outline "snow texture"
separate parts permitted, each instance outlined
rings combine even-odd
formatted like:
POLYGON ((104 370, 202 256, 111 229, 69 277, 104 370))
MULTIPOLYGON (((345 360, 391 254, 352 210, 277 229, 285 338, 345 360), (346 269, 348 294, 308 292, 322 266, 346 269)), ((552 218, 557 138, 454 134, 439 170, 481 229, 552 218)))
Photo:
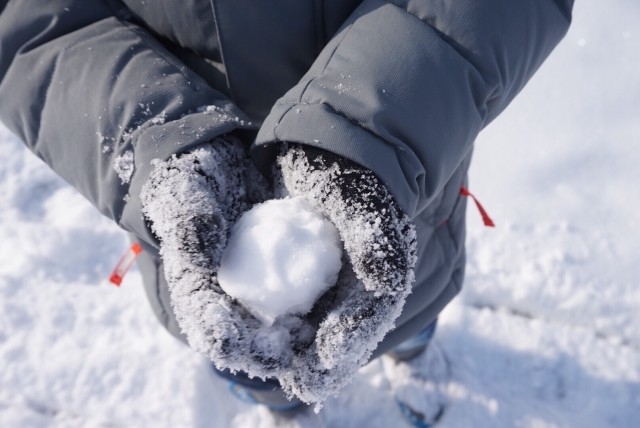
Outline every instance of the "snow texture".
POLYGON ((221 122, 234 122, 241 126, 251 126, 253 122, 246 121, 234 114, 230 112, 225 108, 213 105, 199 107, 197 111, 212 114, 221 122))
MULTIPOLYGON (((451 363, 451 376, 442 389, 449 404, 437 427, 515 427, 624 428, 636 426, 640 413, 640 273, 638 269, 640 193, 638 185, 640 80, 638 69, 640 3, 628 0, 609 2, 583 0, 576 3, 573 24, 565 39, 510 107, 485 130, 476 143, 470 186, 499 224, 496 229, 485 229, 471 205, 468 214, 467 280, 461 296, 442 313, 435 339, 451 363)), ((285 423, 263 407, 242 403, 229 394, 226 383, 213 374, 207 360, 166 334, 149 308, 138 270, 131 270, 120 289, 107 284, 109 273, 129 243, 126 235, 37 159, 5 128, 0 126, 0 399, 0 427, 235 427, 308 427, 313 414, 285 423)), ((391 394, 391 386, 379 359, 363 367, 339 395, 330 397, 316 418, 330 428, 405 427, 391 394)))
POLYGON ((121 184, 126 184, 130 182, 132 176, 134 171, 134 154, 132 150, 127 150, 121 155, 116 157, 113 162, 113 168, 116 172, 121 180, 121 184))
POLYGON ((309 312, 318 298, 335 284, 341 267, 342 246, 338 232, 332 224, 316 212, 303 197, 271 200, 255 206, 244 214, 233 227, 228 244, 223 254, 217 280, 225 293, 234 298, 253 312, 267 324, 271 324, 277 316, 289 313, 303 315, 309 312))

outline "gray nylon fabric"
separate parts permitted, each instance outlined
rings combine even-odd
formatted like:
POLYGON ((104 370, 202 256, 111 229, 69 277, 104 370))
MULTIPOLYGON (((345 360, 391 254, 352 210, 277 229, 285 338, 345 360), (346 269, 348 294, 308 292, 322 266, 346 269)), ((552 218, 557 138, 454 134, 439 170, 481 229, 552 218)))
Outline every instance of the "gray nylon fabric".
POLYGON ((465 183, 475 136, 508 105, 568 30, 573 0, 396 0, 234 1, 212 0, 92 0, 0 0, 0 118, 26 145, 106 215, 143 242, 147 251, 140 263, 150 301, 161 322, 179 338, 156 251, 157 245, 141 214, 139 193, 149 174, 153 158, 162 160, 226 133, 234 133, 252 147, 253 160, 268 174, 281 141, 297 142, 332 151, 371 169, 385 182, 401 207, 416 222, 419 250, 415 285, 395 329, 383 340, 374 357, 396 345, 428 324, 460 290, 464 275, 465 200, 458 192, 465 183), (112 167, 115 159, 131 150, 136 165, 130 181, 123 183, 112 167))

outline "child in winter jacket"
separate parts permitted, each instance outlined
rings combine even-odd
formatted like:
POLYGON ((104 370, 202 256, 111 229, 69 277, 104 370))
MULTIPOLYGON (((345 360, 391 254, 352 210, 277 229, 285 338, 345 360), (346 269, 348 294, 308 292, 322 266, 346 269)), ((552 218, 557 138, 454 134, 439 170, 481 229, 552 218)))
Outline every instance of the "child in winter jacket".
POLYGON ((464 274, 465 188, 473 143, 478 133, 508 105, 564 35, 570 23, 573 0, 398 0, 250 1, 186 0, 0 0, 0 119, 41 159, 138 241, 144 250, 139 261, 150 302, 167 329, 210 358, 221 372, 241 371, 251 376, 277 378, 281 387, 306 402, 319 402, 342 387, 361 365, 425 330, 461 288, 464 274), (254 315, 218 287, 216 274, 232 224, 254 204, 285 195, 304 197, 338 228, 347 258, 336 285, 308 314, 282 317, 266 330, 254 315), (277 347, 263 337, 278 333, 285 338, 277 347))

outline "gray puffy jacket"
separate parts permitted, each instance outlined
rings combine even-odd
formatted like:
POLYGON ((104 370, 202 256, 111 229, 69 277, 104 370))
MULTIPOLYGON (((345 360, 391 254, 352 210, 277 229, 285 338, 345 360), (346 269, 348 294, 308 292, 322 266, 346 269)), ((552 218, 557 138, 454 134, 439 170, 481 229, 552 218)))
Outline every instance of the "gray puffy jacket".
POLYGON ((415 285, 394 331, 389 334, 375 355, 387 350, 431 321, 460 290, 464 271, 465 201, 458 190, 465 184, 473 143, 479 132, 507 106, 564 35, 570 23, 573 0, 113 0, 0 0, 0 119, 40 157, 106 215, 137 237, 148 251, 140 261, 152 306, 169 330, 178 335, 157 257, 157 243, 143 221, 139 194, 154 159, 163 159, 231 131, 253 146, 254 161, 268 172, 278 141, 300 142, 334 152, 373 170, 387 184, 400 206, 416 222, 419 250, 415 285), (135 169, 114 171, 114 161, 132 153, 135 169))

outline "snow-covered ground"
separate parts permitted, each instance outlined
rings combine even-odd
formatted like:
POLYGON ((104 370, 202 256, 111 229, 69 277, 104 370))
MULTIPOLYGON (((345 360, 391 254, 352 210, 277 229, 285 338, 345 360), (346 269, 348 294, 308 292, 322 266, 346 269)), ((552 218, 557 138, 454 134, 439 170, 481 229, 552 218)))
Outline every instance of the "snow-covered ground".
MULTIPOLYGON (((640 87, 640 3, 634 0, 615 1, 578 0, 570 33, 511 107, 483 132, 476 145, 476 158, 471 174, 471 187, 495 219, 497 229, 484 229, 474 208, 469 210, 468 271, 465 291, 442 315, 437 341, 451 360, 453 375, 447 391, 451 404, 439 427, 632 427, 640 420, 640 87)), ((128 243, 125 236, 24 148, 5 128, 0 127, 0 378, 0 427, 270 427, 276 423, 265 409, 240 403, 227 393, 225 383, 213 377, 205 361, 162 331, 146 302, 138 272, 131 272, 120 289, 107 284, 106 277, 128 243)), ((402 427, 379 361, 366 366, 340 396, 329 400, 320 415, 328 427, 402 427)))

